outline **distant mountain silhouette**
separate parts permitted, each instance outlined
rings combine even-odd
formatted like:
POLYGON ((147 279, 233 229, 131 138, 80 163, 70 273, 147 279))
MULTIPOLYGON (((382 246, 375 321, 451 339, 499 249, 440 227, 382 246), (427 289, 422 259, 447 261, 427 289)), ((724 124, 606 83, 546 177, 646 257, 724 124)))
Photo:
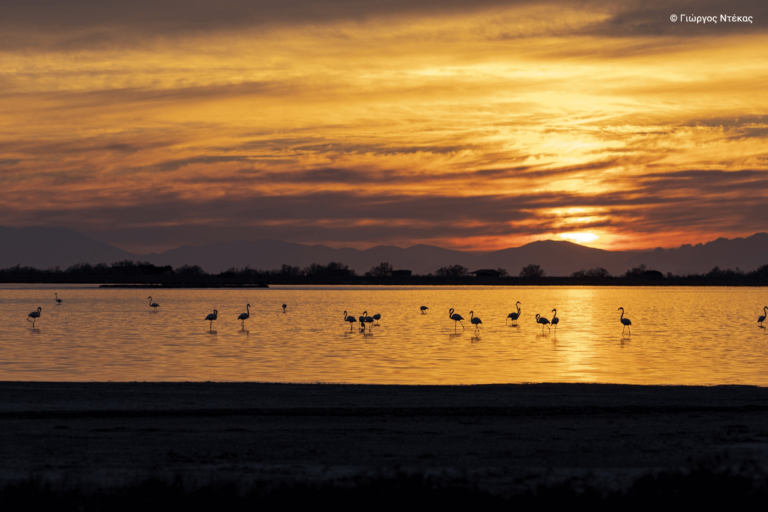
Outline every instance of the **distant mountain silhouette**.
POLYGON ((198 265, 208 272, 217 273, 232 267, 246 267, 266 270, 279 268, 283 263, 303 268, 313 263, 326 264, 331 261, 342 262, 361 274, 383 261, 389 262, 396 269, 408 269, 418 274, 430 273, 444 266, 459 264, 474 270, 485 268, 506 268, 511 275, 517 275, 522 267, 532 263, 540 265, 549 276, 566 276, 581 269, 604 267, 614 276, 643 263, 650 269, 682 275, 707 272, 716 266, 749 271, 768 263, 768 233, 759 233, 746 238, 727 239, 721 238, 705 244, 685 245, 675 249, 658 249, 650 251, 608 251, 591 248, 565 241, 538 241, 518 247, 481 254, 452 250, 430 245, 418 245, 407 248, 392 246, 378 246, 363 250, 348 248, 336 249, 321 245, 307 245, 271 240, 243 241, 179 247, 159 254, 137 255, 94 240, 69 229, 36 227, 15 229, 0 226, 0 269, 19 264, 43 269, 56 266, 65 268, 77 262, 108 263, 127 259, 147 261, 159 265, 171 265, 176 268, 185 264, 198 265))
POLYGON ((97 241, 66 228, 33 227, 21 228, 10 228, 0 226, 0 268, 5 268, 19 264, 44 269, 59 266, 65 268, 79 262, 96 264, 102 262, 110 263, 127 259, 136 260, 138 256, 104 243, 97 241))
POLYGON ((674 249, 664 249, 660 248, 633 256, 628 261, 629 266, 636 266, 642 263, 649 268, 679 275, 706 273, 717 265, 722 269, 739 269, 749 271, 756 269, 760 265, 768 264, 768 233, 758 233, 746 238, 740 238, 730 239, 722 238, 703 244, 692 245, 686 244, 674 249))
POLYGON ((474 270, 481 268, 506 268, 511 275, 517 275, 522 267, 531 263, 539 264, 551 276, 566 276, 581 269, 604 267, 613 275, 620 275, 633 267, 644 263, 649 269, 680 274, 709 272, 714 266, 752 270, 768 262, 768 234, 760 233, 746 239, 739 238, 732 240, 721 239, 696 246, 685 245, 677 249, 646 251, 609 251, 587 247, 565 241, 538 241, 522 246, 481 254, 452 250, 429 245, 418 245, 407 248, 392 246, 378 246, 363 250, 347 248, 336 249, 320 245, 313 246, 270 240, 232 242, 191 247, 185 246, 159 254, 153 254, 142 257, 156 264, 178 266, 185 264, 198 264, 209 272, 219 272, 233 266, 263 269, 277 269, 283 263, 304 268, 312 263, 343 262, 361 274, 383 261, 389 262, 396 269, 408 269, 420 274, 430 273, 444 266, 459 264, 474 270))
POLYGON ((517 275, 521 268, 529 264, 539 264, 545 271, 547 276, 566 276, 579 270, 600 267, 607 269, 612 275, 618 275, 624 273, 628 268, 628 261, 634 256, 639 254, 639 251, 614 252, 582 246, 571 242, 546 240, 534 242, 518 247, 496 251, 483 256, 483 267, 488 268, 506 268, 511 275, 517 275))

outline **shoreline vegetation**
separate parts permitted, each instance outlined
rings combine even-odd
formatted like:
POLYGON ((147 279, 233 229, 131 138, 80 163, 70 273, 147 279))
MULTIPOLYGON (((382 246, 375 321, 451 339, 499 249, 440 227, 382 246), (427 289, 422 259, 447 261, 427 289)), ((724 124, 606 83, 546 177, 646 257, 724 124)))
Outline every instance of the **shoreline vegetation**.
POLYGON ((385 261, 361 275, 341 262, 331 262, 325 265, 315 263, 305 268, 283 264, 280 269, 268 270, 246 268, 232 268, 219 273, 209 273, 196 265, 184 265, 180 267, 160 266, 145 262, 125 260, 109 264, 102 263, 95 265, 81 263, 62 269, 58 267, 43 269, 18 265, 0 270, 0 283, 29 284, 33 283, 56 284, 94 284, 119 286, 185 288, 208 287, 267 287, 271 284, 302 285, 369 285, 424 286, 436 285, 455 286, 467 285, 474 286, 768 286, 768 263, 750 272, 714 267, 709 273, 680 275, 669 273, 665 274, 642 265, 629 269, 623 274, 615 276, 603 268, 582 269, 567 276, 547 276, 546 270, 535 264, 524 266, 516 276, 504 269, 482 269, 474 271, 460 265, 443 267, 428 275, 413 275, 408 270, 396 270, 385 261))
POLYGON ((179 474, 163 477, 136 478, 132 481, 109 485, 69 480, 53 482, 34 477, 12 482, 0 482, 0 506, 9 511, 43 509, 88 512, 92 511, 179 510, 250 510, 255 506, 284 509, 288 507, 353 507, 382 509, 391 506, 463 508, 481 508, 485 510, 509 510, 510 506, 524 507, 575 506, 600 510, 613 510, 617 507, 629 507, 634 510, 657 506, 668 508, 710 508, 760 510, 768 499, 768 476, 762 471, 749 472, 748 468, 726 469, 702 465, 689 468, 676 468, 644 474, 620 490, 607 489, 588 478, 573 477, 554 483, 543 483, 531 488, 492 492, 462 475, 436 475, 432 472, 382 471, 372 474, 356 474, 317 482, 298 480, 276 483, 272 479, 212 478, 203 481, 179 474))
POLYGON ((244 510, 254 504, 270 505, 336 503, 356 504, 457 504, 508 509, 508 504, 665 505, 684 507, 761 505, 768 499, 768 454, 765 450, 768 388, 749 386, 647 386, 599 384, 533 384, 458 386, 396 386, 320 384, 209 383, 0 382, 0 424, 3 428, 0 498, 2 510, 53 508, 60 510, 213 509, 244 510))

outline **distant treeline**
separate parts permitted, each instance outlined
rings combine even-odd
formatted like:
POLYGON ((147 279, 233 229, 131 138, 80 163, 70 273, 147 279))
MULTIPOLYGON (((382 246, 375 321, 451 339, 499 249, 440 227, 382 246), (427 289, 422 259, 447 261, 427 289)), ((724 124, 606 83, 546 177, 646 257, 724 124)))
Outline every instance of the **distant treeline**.
POLYGON ((570 280, 581 282, 630 281, 682 282, 686 281, 741 282, 768 281, 768 263, 750 272, 715 267, 707 273, 678 275, 649 269, 643 264, 614 277, 604 268, 598 267, 580 270, 566 277, 549 277, 540 265, 530 264, 523 267, 515 278, 504 268, 473 270, 458 264, 439 268, 435 272, 424 275, 412 275, 407 271, 397 271, 387 262, 382 262, 360 276, 347 265, 340 262, 330 262, 324 265, 315 263, 303 268, 284 264, 278 269, 268 270, 255 269, 248 266, 241 268, 234 267, 218 273, 207 273, 199 265, 185 265, 175 268, 169 265, 161 266, 139 261, 123 260, 111 264, 101 263, 94 265, 87 263, 78 263, 64 269, 55 267, 44 270, 21 265, 0 269, 1 280, 8 282, 15 276, 44 278, 56 276, 78 278, 142 277, 192 278, 196 280, 207 278, 243 279, 264 281, 286 279, 291 282, 299 281, 303 278, 356 278, 355 283, 364 278, 372 278, 377 281, 390 278, 405 279, 409 278, 447 280, 473 279, 473 275, 488 280, 514 281, 520 278, 526 281, 543 279, 570 280))
POLYGON ((78 263, 65 269, 55 267, 43 270, 28 266, 17 265, 0 270, 0 274, 33 275, 48 275, 65 274, 79 276, 193 276, 253 277, 264 278, 275 276, 352 276, 356 275, 354 270, 348 268, 348 266, 338 262, 333 262, 323 265, 314 263, 303 269, 299 267, 283 264, 280 269, 270 270, 264 270, 254 269, 247 266, 241 269, 233 267, 220 273, 207 273, 198 265, 184 265, 175 269, 171 265, 159 266, 147 262, 124 260, 110 264, 102 263, 94 265, 87 263, 78 263))

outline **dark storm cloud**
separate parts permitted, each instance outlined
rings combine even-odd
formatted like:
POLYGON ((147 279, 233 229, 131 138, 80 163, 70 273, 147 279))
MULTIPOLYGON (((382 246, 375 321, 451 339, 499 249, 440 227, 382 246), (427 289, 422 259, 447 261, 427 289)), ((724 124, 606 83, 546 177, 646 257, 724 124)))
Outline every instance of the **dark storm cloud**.
MULTIPOLYGON (((111 0, 30 0, 23 2, 5 2, 0 19, 1 46, 5 51, 37 46, 65 48, 91 48, 98 44, 134 45, 148 38, 170 38, 212 32, 260 30, 271 26, 319 25, 343 21, 364 22, 381 18, 435 17, 490 12, 499 13, 534 6, 539 10, 535 19, 542 23, 541 35, 564 36, 578 34, 616 37, 637 36, 671 36, 701 33, 710 36, 721 33, 764 31, 768 25, 768 3, 756 0, 744 0, 725 3, 713 0, 668 2, 664 1, 560 1, 540 2, 529 0, 511 3, 507 0, 479 0, 469 3, 463 0, 285 0, 278 2, 271 0, 221 0, 214 2, 207 0, 137 0, 130 2, 111 0), (702 15, 752 15, 755 23, 720 23, 705 27, 699 24, 669 22, 672 13, 702 15), (550 26, 545 22, 558 18, 564 8, 602 14, 603 20, 585 26, 571 24, 550 26)), ((500 39, 521 37, 519 29, 509 29, 495 27, 488 37, 500 39)))

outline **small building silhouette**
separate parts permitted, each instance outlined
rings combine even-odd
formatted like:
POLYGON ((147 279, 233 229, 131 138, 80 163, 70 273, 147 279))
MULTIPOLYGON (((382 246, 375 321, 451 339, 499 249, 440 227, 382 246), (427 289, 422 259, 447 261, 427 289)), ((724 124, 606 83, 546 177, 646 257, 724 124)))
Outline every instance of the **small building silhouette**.
POLYGON ((402 270, 392 270, 391 272, 391 276, 394 277, 411 277, 412 275, 412 271, 410 270, 400 269, 402 270))
POLYGON ((473 274, 477 277, 490 277, 497 278, 501 276, 501 272, 497 270, 493 269, 480 269, 475 271, 470 272, 468 273, 473 274))

